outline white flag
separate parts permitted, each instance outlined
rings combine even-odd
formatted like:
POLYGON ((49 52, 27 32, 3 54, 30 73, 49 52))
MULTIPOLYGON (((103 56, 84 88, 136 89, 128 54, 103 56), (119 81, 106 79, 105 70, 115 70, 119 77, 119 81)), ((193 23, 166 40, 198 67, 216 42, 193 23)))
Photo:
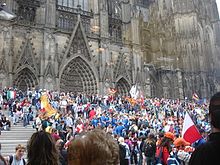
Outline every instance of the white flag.
POLYGON ((138 98, 139 92, 137 88, 137 85, 133 85, 130 90, 131 97, 134 99, 137 99, 138 98))

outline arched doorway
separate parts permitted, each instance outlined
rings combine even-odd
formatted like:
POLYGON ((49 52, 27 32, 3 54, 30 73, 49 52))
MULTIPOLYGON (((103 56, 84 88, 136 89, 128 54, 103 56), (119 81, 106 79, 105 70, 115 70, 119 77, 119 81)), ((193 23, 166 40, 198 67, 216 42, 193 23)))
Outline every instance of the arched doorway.
POLYGON ((65 67, 62 73, 60 80, 60 91, 63 92, 83 93, 89 94, 93 94, 97 93, 97 85, 96 78, 92 70, 86 61, 84 60, 80 57, 75 57, 77 58, 72 59, 65 67))
POLYGON ((128 96, 130 88, 130 86, 128 82, 123 78, 119 79, 119 80, 116 84, 117 94, 123 96, 128 96))
POLYGON ((21 70, 15 75, 14 79, 14 83, 13 83, 15 87, 16 87, 20 90, 25 91, 29 88, 30 88, 38 86, 38 81, 36 77, 32 71, 28 68, 25 68, 21 70))

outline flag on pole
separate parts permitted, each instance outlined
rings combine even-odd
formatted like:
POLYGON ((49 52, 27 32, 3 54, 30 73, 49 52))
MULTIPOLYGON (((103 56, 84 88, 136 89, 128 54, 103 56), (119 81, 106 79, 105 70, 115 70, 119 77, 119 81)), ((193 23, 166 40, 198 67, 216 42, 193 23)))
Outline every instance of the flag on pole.
POLYGON ((15 99, 16 97, 16 91, 12 90, 8 90, 10 91, 7 91, 7 99, 15 99))
POLYGON ((198 101, 199 101, 199 97, 195 92, 192 97, 193 100, 198 101))
POLYGON ((137 99, 139 94, 139 92, 137 88, 137 85, 133 85, 131 88, 129 94, 130 92, 130 94, 133 99, 137 99))
POLYGON ((45 94, 46 95, 42 95, 40 99, 41 101, 41 108, 43 113, 45 113, 45 115, 49 117, 56 114, 57 112, 57 110, 52 107, 48 100, 48 96, 45 94))
POLYGON ((186 112, 183 124, 182 135, 183 138, 188 142, 192 144, 193 143, 198 140, 202 138, 202 137, 195 125, 192 120, 188 113, 186 112))

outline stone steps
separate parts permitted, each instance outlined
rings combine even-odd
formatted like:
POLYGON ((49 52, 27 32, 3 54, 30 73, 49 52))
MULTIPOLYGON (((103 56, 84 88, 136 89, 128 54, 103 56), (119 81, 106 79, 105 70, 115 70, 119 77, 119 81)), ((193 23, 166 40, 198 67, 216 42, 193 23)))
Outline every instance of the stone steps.
MULTIPOLYGON (((1 131, 0 140, 2 147, 1 152, 3 156, 7 156, 15 153, 15 147, 19 144, 23 144, 21 145, 27 146, 27 143, 32 134, 36 131, 36 130, 32 128, 32 121, 29 126, 28 124, 27 127, 23 127, 23 122, 21 121, 15 125, 11 124, 11 129, 8 131, 1 131)), ((25 153, 25 159, 27 153, 25 153)), ((13 120, 11 119, 10 119, 11 121, 13 120)))

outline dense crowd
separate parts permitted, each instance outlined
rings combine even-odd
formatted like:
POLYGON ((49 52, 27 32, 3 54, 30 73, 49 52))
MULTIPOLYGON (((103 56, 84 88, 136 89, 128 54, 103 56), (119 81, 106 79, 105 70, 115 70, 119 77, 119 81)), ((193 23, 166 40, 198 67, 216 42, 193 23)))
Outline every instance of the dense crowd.
MULTIPOLYGON (((187 152, 182 153, 182 158, 179 162, 183 161, 187 163, 193 150, 191 147, 196 147, 206 141, 207 134, 210 132, 210 126, 208 123, 208 104, 203 100, 194 101, 185 99, 185 100, 176 99, 176 100, 161 98, 146 98, 142 97, 135 100, 128 96, 124 97, 110 94, 105 96, 67 93, 60 93, 56 91, 38 90, 27 90, 27 92, 22 92, 13 88, 3 89, 0 99, 1 109, 9 109, 9 115, 12 119, 12 124, 22 121, 25 128, 32 120, 33 126, 37 131, 45 131, 52 135, 61 151, 60 160, 60 164, 66 164, 67 158, 65 152, 68 148, 70 142, 82 133, 98 128, 111 135, 119 144, 121 164, 155 164, 156 157, 162 157, 164 162, 167 162, 167 159, 172 160, 170 154, 173 149, 186 148, 187 152), (193 144, 188 144, 181 136, 183 120, 186 112, 189 113, 203 137, 203 138, 193 144), (47 95, 48 101, 52 108, 57 110, 56 113, 48 115, 47 110, 41 107, 41 95, 47 95), (159 146, 163 146, 164 151, 162 156, 159 146)), ((1 114, 0 126, 2 130, 10 130, 11 125, 10 120, 1 114)))

